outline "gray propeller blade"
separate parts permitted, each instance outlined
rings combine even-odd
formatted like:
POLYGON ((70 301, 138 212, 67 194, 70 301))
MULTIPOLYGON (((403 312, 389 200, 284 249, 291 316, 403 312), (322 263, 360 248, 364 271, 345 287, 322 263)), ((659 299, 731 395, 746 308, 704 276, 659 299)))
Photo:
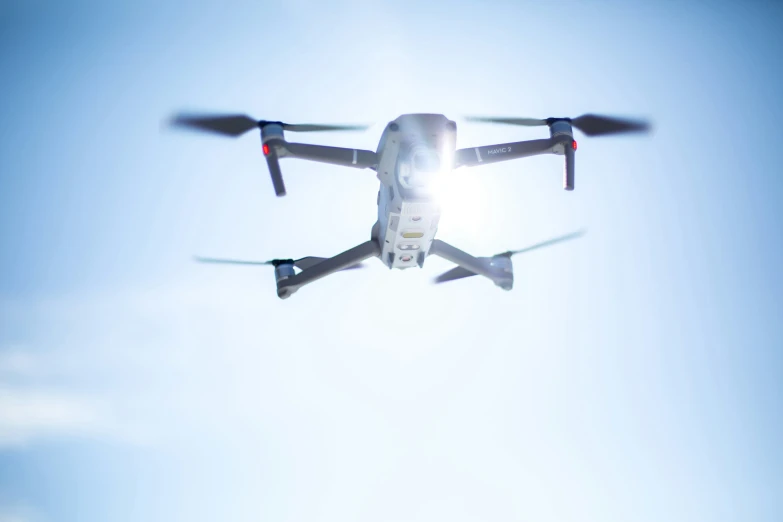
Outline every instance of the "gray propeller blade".
POLYGON ((544 119, 522 118, 480 117, 468 117, 468 121, 488 123, 495 123, 524 126, 540 126, 550 124, 556 121, 569 121, 573 127, 578 129, 588 136, 596 136, 631 133, 637 132, 641 133, 650 131, 650 123, 644 120, 622 118, 590 114, 585 114, 576 118, 552 118, 544 119))
POLYGON ((274 265, 277 260, 261 261, 252 261, 242 260, 228 259, 216 258, 194 257, 197 262, 206 263, 224 264, 243 265, 274 265))
POLYGON ((518 250, 508 251, 496 255, 501 256, 511 257, 510 256, 528 252, 565 241, 578 238, 585 234, 584 229, 573 233, 558 237, 542 242, 518 250))
MULTIPOLYGON (((503 256, 508 257, 519 254, 525 253, 561 242, 581 237, 586 233, 583 229, 572 233, 532 245, 522 249, 504 252, 496 255, 495 257, 503 256)), ((437 276, 433 282, 437 284, 460 279, 477 275, 477 274, 460 266, 457 266, 437 276)))
POLYGON ((571 124, 588 136, 594 136, 640 132, 648 132, 650 129, 650 123, 645 121, 589 114, 585 114, 571 120, 571 124))
POLYGON ((172 126, 182 127, 214 133, 232 137, 237 137, 259 126, 258 121, 246 115, 224 115, 220 116, 212 115, 180 114, 171 119, 172 126))
MULTIPOLYGON (((265 261, 254 261, 218 258, 194 257, 196 261, 204 263, 224 264, 241 265, 252 265, 257 266, 261 265, 272 266, 285 262, 292 262, 298 269, 305 270, 327 259, 327 258, 308 256, 297 260, 287 259, 276 259, 265 261)), ((347 270, 362 268, 365 266, 361 263, 342 269, 347 270)))
POLYGON ((365 130, 369 128, 369 125, 354 125, 332 124, 283 124, 284 130, 294 132, 307 132, 330 131, 337 131, 341 130, 348 131, 354 131, 365 130))
POLYGON ((261 127, 268 123, 276 123, 281 125, 284 130, 292 132, 302 132, 366 130, 370 126, 366 125, 320 124, 291 124, 273 121, 257 120, 244 114, 230 114, 224 115, 183 113, 174 116, 171 120, 171 126, 181 127, 213 133, 231 137, 238 137, 255 128, 261 127))
POLYGON ((466 120, 471 122, 492 123, 497 123, 513 125, 530 126, 540 126, 547 125, 547 119, 521 118, 510 118, 488 117, 467 117, 466 120))

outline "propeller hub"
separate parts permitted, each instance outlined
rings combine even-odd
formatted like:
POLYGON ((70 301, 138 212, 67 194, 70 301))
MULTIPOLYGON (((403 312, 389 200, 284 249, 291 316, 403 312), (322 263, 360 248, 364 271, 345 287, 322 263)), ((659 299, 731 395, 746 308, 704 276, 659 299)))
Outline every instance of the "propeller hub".
POLYGON ((293 260, 274 260, 273 263, 275 267, 275 277, 278 284, 282 281, 291 277, 295 275, 294 265, 293 260))
POLYGON ((562 118, 564 119, 554 119, 550 122, 548 122, 551 137, 555 137, 561 135, 573 136, 573 132, 571 124, 569 119, 562 118))
POLYGON ((278 140, 284 140, 284 124, 280 122, 268 122, 262 120, 259 124, 261 132, 262 143, 265 143, 271 140, 277 139, 278 140))

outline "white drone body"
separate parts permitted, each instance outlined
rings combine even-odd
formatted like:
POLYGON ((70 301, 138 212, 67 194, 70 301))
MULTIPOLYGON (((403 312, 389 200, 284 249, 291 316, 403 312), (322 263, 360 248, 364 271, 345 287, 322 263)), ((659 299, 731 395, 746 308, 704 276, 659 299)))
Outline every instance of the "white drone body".
POLYGON ((387 267, 404 269, 416 266, 422 267, 437 232, 441 211, 440 205, 435 197, 437 186, 453 168, 453 159, 456 148, 456 123, 441 115, 402 115, 386 127, 379 144, 377 174, 381 184, 378 197, 378 237, 381 250, 380 258, 387 267))
POLYGON ((282 158, 296 158, 376 171, 381 186, 377 195, 378 220, 372 228, 369 240, 331 258, 309 256, 301 259, 276 259, 262 262, 198 257, 199 261, 274 266, 278 297, 285 299, 307 284, 341 270, 356 268, 366 259, 377 257, 389 268, 405 269, 423 265, 428 255, 436 255, 458 265, 435 279, 439 283, 477 275, 486 277, 505 290, 513 288, 512 255, 546 246, 579 236, 580 232, 552 239, 521 250, 509 251, 489 257, 474 257, 436 238, 441 212, 440 206, 435 196, 438 188, 455 168, 470 167, 543 154, 564 155, 565 165, 563 183, 566 190, 574 189, 576 142, 573 138, 572 126, 591 136, 643 131, 649 127, 643 122, 591 115, 569 118, 530 119, 526 118, 474 118, 479 121, 532 126, 548 126, 550 138, 460 149, 456 149, 457 127, 455 122, 440 114, 405 114, 388 123, 382 135, 376 152, 365 150, 287 142, 284 132, 303 132, 337 130, 356 130, 366 127, 311 124, 288 124, 277 121, 259 121, 244 115, 213 116, 195 115, 180 115, 173 122, 178 125, 230 136, 238 136, 254 128, 260 128, 263 150, 276 194, 283 197, 286 193, 279 162, 282 158))

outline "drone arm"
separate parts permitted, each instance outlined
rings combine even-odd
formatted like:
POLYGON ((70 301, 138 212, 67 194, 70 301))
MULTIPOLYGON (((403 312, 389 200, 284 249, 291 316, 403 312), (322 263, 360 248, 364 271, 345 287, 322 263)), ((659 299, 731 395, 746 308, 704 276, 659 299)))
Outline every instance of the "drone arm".
POLYGON ((571 138, 567 136, 556 136, 552 138, 526 141, 459 149, 455 152, 455 168, 465 166, 469 167, 544 154, 555 154, 558 147, 561 143, 571 142, 571 138))
POLYGON ((436 239, 432 243, 429 254, 438 256, 451 262, 456 264, 469 272, 486 277, 491 280, 498 286, 505 289, 510 289, 513 284, 513 274, 505 271, 503 266, 492 266, 490 259, 484 258, 477 258, 445 242, 436 239))
POLYGON ((308 144, 292 143, 276 139, 274 145, 278 151, 281 158, 290 157, 325 163, 357 168, 374 168, 378 162, 376 153, 368 150, 354 149, 308 144))
POLYGON ((339 271, 355 265, 367 259, 380 256, 381 249, 376 240, 370 240, 340 254, 317 263, 296 274, 277 281, 278 296, 283 299, 287 298, 300 288, 317 280, 339 271))

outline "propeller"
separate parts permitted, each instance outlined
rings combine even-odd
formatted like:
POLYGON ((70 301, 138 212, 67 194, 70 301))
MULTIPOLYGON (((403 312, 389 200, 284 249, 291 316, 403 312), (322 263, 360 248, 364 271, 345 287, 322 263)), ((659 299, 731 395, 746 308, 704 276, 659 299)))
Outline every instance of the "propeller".
POLYGON ((240 114, 217 115, 213 114, 180 113, 174 116, 170 121, 171 126, 185 128, 213 133, 231 137, 238 137, 253 129, 262 127, 271 123, 280 125, 285 131, 296 132, 303 132, 366 130, 370 125, 317 124, 290 124, 277 121, 257 120, 246 115, 240 114))
POLYGON ((578 230, 578 231, 541 242, 535 244, 518 250, 510 250, 496 255, 499 256, 510 257, 514 255, 525 253, 562 242, 582 237, 587 232, 584 230, 578 230))
POLYGON ((495 123, 524 126, 539 126, 550 125, 557 121, 567 121, 574 127, 578 129, 588 136, 596 136, 632 133, 647 133, 651 127, 649 122, 644 120, 622 118, 591 114, 585 114, 575 118, 550 118, 544 119, 522 118, 488 117, 468 117, 467 120, 472 122, 495 123))
MULTIPOLYGON (((577 238, 583 236, 587 231, 580 230, 572 233, 554 238, 517 250, 511 250, 498 254, 492 257, 505 257, 509 258, 514 255, 525 253, 562 242, 577 238)), ((438 284, 477 275, 477 274, 461 266, 457 266, 441 274, 435 278, 434 283, 438 284)), ((481 258, 491 263, 493 258, 481 258)))
MULTIPOLYGON (((198 262, 205 263, 221 264, 244 265, 256 265, 277 266, 284 263, 291 263, 301 270, 305 270, 327 259, 322 257, 309 256, 295 260, 291 259, 274 259, 266 261, 255 261, 217 258, 200 257, 196 256, 194 259, 198 262)), ((342 270, 356 269, 364 267, 363 263, 358 263, 342 270)))

